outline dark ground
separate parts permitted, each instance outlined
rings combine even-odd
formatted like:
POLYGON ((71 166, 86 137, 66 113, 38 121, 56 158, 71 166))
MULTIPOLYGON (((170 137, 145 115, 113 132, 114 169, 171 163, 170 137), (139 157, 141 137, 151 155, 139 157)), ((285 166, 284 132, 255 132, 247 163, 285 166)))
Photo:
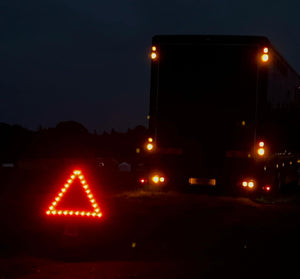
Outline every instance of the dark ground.
POLYGON ((0 278, 221 278, 267 278, 280 274, 288 278, 297 277, 300 246, 300 207, 296 198, 259 198, 260 202, 244 197, 226 197, 214 195, 194 193, 180 193, 175 191, 151 192, 129 187, 112 191, 98 180, 93 180, 99 204, 103 211, 103 218, 95 220, 47 216, 43 213, 55 195, 65 173, 57 175, 54 171, 47 174, 10 171, 11 173, 2 173, 0 245, 0 278))

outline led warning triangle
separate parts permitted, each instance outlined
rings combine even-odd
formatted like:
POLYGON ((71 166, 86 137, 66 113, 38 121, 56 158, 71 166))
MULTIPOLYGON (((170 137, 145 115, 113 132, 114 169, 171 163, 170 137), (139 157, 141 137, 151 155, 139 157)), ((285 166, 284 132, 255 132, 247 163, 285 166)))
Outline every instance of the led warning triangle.
POLYGON ((102 213, 86 181, 83 174, 82 175, 82 171, 78 170, 74 170, 65 184, 53 201, 46 212, 47 215, 53 215, 76 216, 81 216, 98 217, 98 218, 102 217, 102 213), (86 194, 89 201, 93 210, 91 211, 76 210, 64 209, 56 210, 57 207, 63 197, 68 191, 68 190, 72 185, 72 184, 76 178, 78 178, 83 189, 86 194))

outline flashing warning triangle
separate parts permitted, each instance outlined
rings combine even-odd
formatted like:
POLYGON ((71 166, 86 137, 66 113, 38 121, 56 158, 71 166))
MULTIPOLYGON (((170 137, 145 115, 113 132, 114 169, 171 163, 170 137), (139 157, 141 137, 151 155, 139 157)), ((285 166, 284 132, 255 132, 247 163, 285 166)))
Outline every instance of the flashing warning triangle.
POLYGON ((72 216, 85 216, 98 218, 102 217, 102 213, 89 187, 81 170, 74 170, 71 174, 67 181, 61 189, 51 204, 46 212, 47 215, 51 215, 72 216), (67 194, 75 179, 79 179, 81 185, 93 210, 87 210, 89 211, 81 210, 61 209, 57 209, 58 205, 64 196, 65 195, 67 194))

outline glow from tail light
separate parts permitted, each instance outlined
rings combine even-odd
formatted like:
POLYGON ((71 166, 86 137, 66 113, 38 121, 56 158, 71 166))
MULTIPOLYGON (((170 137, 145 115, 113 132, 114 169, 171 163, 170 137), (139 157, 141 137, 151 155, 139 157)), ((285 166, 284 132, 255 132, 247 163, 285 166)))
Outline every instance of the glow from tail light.
POLYGON ((148 142, 152 143, 153 142, 153 138, 149 137, 148 140, 148 142))
POLYGON ((247 181, 243 181, 242 184, 243 187, 247 187, 248 185, 247 181))
POLYGON ((49 210, 45 213, 48 215, 50 215, 51 211, 49 210))
POLYGON ((270 186, 266 186, 266 191, 270 191, 271 187, 270 186))
POLYGON ((161 183, 165 182, 165 178, 164 177, 160 177, 159 180, 161 183))
POLYGON ((147 181, 143 178, 142 178, 138 181, 142 184, 143 184, 147 181))
POLYGON ((157 49, 156 46, 152 46, 152 50, 154 53, 157 49))
POLYGON ((263 52, 264 53, 268 53, 269 51, 268 47, 264 47, 263 52))

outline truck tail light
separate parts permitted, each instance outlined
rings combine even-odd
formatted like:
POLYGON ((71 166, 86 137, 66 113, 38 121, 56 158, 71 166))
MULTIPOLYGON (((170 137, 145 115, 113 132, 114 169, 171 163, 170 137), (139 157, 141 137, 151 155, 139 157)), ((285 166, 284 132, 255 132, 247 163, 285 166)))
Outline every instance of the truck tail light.
POLYGON ((267 185, 263 187, 263 190, 266 192, 270 192, 271 188, 271 186, 269 185, 267 185))
POLYGON ((156 184, 163 184, 165 181, 165 177, 160 175, 154 175, 151 177, 151 181, 155 183, 156 184))
POLYGON ((247 187, 251 189, 255 187, 255 183, 254 180, 250 179, 251 180, 243 180, 241 184, 243 188, 246 188, 247 187))
POLYGON ((146 179, 145 178, 141 178, 140 177, 139 182, 142 184, 146 183, 146 179))

